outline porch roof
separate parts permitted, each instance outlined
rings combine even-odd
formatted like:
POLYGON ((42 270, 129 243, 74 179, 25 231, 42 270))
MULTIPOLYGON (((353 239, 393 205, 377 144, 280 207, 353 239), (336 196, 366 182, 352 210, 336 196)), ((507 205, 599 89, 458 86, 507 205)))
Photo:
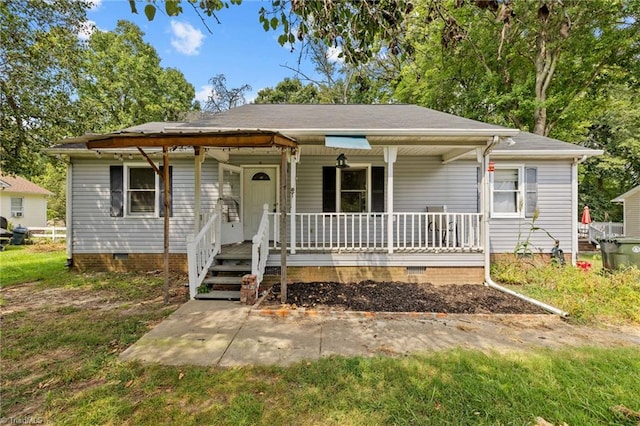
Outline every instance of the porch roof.
POLYGON ((201 131, 187 132, 176 132, 166 131, 157 125, 164 124, 154 122, 146 125, 129 128, 122 131, 104 134, 88 134, 78 137, 65 139, 63 143, 48 150, 52 153, 61 153, 74 150, 95 149, 108 149, 146 147, 156 148, 169 147, 213 147, 236 148, 267 148, 271 147, 294 148, 298 145, 294 139, 275 131, 261 130, 214 130, 206 132, 201 131))

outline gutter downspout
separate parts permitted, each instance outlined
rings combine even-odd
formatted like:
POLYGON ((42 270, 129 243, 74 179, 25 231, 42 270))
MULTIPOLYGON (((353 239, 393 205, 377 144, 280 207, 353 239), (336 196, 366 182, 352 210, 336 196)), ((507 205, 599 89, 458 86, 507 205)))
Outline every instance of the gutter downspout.
POLYGON ((485 282, 484 284, 499 291, 509 294, 559 316, 563 318, 569 317, 569 313, 534 299, 511 290, 499 285, 493 281, 491 277, 490 246, 490 235, 489 200, 489 192, 490 186, 487 177, 487 172, 490 154, 494 147, 499 143, 500 139, 498 136, 494 136, 492 140, 484 151, 482 160, 482 175, 483 195, 482 199, 483 217, 484 255, 484 268, 485 282))
POLYGON ((72 172, 73 168, 70 156, 67 163, 66 192, 66 210, 65 215, 66 237, 66 265, 69 269, 73 267, 73 218, 72 214, 73 210, 72 208, 73 200, 73 179, 72 172))
POLYGON ((571 244, 571 262, 574 267, 576 264, 578 249, 578 232, 577 228, 578 222, 577 223, 578 213, 578 164, 582 163, 588 158, 586 154, 579 158, 574 158, 571 168, 571 198, 572 202, 571 213, 572 221, 571 244))

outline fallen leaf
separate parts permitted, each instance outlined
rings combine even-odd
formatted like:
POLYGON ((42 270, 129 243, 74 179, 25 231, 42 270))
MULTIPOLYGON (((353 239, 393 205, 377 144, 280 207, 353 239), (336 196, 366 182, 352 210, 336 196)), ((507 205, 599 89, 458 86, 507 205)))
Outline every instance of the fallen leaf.
POLYGON ((180 380, 182 380, 184 378, 185 374, 182 372, 180 372, 178 378, 180 380))
POLYGON ((130 380, 125 383, 125 388, 129 388, 132 385, 134 380, 130 380))

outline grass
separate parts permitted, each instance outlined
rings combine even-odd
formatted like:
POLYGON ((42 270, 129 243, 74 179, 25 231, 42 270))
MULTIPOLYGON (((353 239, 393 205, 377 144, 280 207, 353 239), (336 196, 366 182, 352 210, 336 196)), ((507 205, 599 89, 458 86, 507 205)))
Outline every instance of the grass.
POLYGON ((505 259, 492 265, 492 278, 519 292, 557 307, 571 314, 572 320, 582 323, 596 324, 603 321, 616 324, 640 324, 640 270, 634 267, 610 272, 603 271, 599 254, 580 258, 592 264, 591 269, 585 271, 579 268, 570 266, 561 267, 535 261, 512 258, 505 259))
POLYGON ((20 283, 28 282, 43 281, 45 285, 56 286, 63 282, 67 271, 65 267, 66 254, 62 245, 49 243, 30 246, 17 246, 7 245, 4 251, 0 252, 0 286, 4 287, 20 283))
MULTIPOLYGON (((159 299, 163 283, 161 277, 120 274, 78 274, 57 269, 56 264, 64 261, 64 255, 41 256, 26 246, 16 258, 33 257, 39 261, 19 259, 34 267, 22 271, 4 291, 32 281, 34 310, 5 305, 2 317, 2 392, 0 417, 30 418, 53 424, 129 424, 304 425, 533 424, 538 416, 552 423, 637 425, 640 388, 640 352, 635 348, 583 348, 558 351, 544 349, 504 354, 465 350, 444 351, 425 356, 358 358, 335 357, 283 367, 249 367, 226 369, 189 366, 171 367, 118 361, 118 354, 171 312, 185 299, 175 292, 172 305, 164 306, 159 299), (49 285, 62 297, 55 304, 49 285), (82 296, 93 295, 92 303, 80 303, 82 296), (50 270, 57 278, 40 275, 42 270, 50 270), (55 281, 64 278, 69 285, 55 281)), ((3 269, 6 256, 11 252, 0 253, 3 269)))

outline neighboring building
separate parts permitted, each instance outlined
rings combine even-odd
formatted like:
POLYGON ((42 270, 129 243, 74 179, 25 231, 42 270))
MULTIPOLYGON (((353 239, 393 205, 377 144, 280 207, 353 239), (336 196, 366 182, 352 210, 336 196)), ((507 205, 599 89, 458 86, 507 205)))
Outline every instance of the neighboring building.
MULTIPOLYGON (((583 159, 603 152, 500 126, 492 125, 412 105, 298 105, 252 104, 233 109, 193 123, 149 123, 114 133, 73 138, 49 151, 68 158, 69 183, 67 215, 68 255, 78 269, 161 269, 163 254, 163 185, 147 161, 153 161, 158 169, 163 163, 163 146, 169 163, 170 219, 169 247, 171 268, 185 270, 191 265, 190 276, 208 267, 220 244, 251 241, 262 227, 270 230, 266 240, 271 251, 258 262, 254 251, 254 273, 261 275, 265 267, 280 267, 282 242, 286 243, 289 280, 354 279, 401 280, 440 283, 482 283, 488 276, 490 257, 513 253, 519 244, 548 255, 556 238, 564 251, 574 262, 577 249, 578 186, 577 167, 583 159), (280 210, 287 205, 286 241, 280 241, 280 210), (188 258, 187 236, 201 233, 189 247, 193 250, 188 258), (534 216, 538 231, 530 232, 534 216)), ((192 279, 192 297, 203 275, 192 279)))
POLYGON ((0 216, 4 217, 15 226, 21 225, 27 227, 43 227, 47 226, 47 198, 54 194, 49 191, 19 176, 0 175, 0 216))
POLYGON ((625 236, 636 237, 640 237, 640 186, 638 186, 612 200, 612 202, 623 203, 623 233, 625 236))

